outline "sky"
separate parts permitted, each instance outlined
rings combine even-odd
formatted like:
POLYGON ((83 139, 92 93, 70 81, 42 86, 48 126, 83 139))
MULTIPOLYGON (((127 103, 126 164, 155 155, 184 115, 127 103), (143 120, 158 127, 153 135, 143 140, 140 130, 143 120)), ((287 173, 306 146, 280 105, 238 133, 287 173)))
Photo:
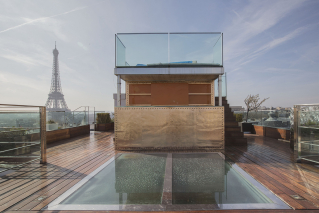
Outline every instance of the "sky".
POLYGON ((319 103, 319 0, 269 0, 265 1, 227 0, 93 0, 0 0, 0 104, 45 105, 50 90, 52 71, 54 42, 57 42, 62 89, 68 107, 73 110, 81 106, 94 106, 97 110, 114 111, 113 95, 116 91, 116 76, 114 76, 115 58, 115 43, 114 34, 119 33, 166 32, 224 32, 224 68, 227 75, 227 98, 230 106, 244 106, 244 99, 250 94, 258 94, 262 98, 270 97, 263 105, 270 107, 291 107, 295 104, 319 103))

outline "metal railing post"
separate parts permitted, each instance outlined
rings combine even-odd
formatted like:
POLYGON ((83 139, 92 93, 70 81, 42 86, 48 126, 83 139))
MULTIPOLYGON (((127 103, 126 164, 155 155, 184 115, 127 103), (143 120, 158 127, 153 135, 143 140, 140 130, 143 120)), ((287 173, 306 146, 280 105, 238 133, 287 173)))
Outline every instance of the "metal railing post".
POLYGON ((40 107, 40 148, 41 156, 40 163, 42 164, 46 164, 47 162, 46 147, 47 149, 46 138, 46 107, 40 107))

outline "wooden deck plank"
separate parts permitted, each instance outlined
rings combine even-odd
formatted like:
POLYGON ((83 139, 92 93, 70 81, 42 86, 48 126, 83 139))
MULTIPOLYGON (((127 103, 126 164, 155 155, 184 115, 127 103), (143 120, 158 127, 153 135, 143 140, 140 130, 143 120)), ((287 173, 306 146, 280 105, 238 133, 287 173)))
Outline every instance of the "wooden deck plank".
MULTIPOLYGON (((49 146, 47 151, 48 161, 48 165, 41 165, 37 163, 30 163, 14 172, 0 178, 0 210, 7 210, 12 213, 37 212, 58 197, 88 174, 93 171, 117 153, 113 147, 112 133, 93 133, 89 136, 83 136, 58 142, 49 146)), ((241 213, 246 212, 319 212, 318 208, 319 204, 319 168, 309 164, 295 164, 292 159, 292 154, 287 143, 264 137, 251 135, 246 135, 248 138, 248 147, 227 147, 224 154, 231 159, 239 166, 266 187, 276 194, 287 203, 297 210, 224 210, 223 212, 241 213), (296 200, 291 197, 292 194, 297 194, 305 198, 305 200, 296 200)), ((188 211, 189 213, 194 212, 206 212, 204 211, 188 211)), ((77 211, 60 211, 64 213, 77 211)), ((96 211, 80 211, 83 213, 96 211)), ((220 212, 220 210, 214 211, 208 212, 220 212)), ((54 212, 52 211, 42 211, 45 212, 54 212)))

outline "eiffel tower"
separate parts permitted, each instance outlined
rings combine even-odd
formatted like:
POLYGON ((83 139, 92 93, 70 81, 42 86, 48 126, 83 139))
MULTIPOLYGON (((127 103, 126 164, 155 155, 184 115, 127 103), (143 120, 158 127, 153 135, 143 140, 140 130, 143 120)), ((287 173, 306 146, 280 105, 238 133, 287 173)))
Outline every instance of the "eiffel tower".
POLYGON ((55 45, 55 49, 53 50, 53 54, 54 58, 53 59, 52 76, 50 92, 48 95, 48 98, 46 104, 46 110, 49 111, 70 111, 68 108, 63 95, 62 90, 60 77, 59 70, 58 56, 59 52, 56 48, 56 42, 55 45))

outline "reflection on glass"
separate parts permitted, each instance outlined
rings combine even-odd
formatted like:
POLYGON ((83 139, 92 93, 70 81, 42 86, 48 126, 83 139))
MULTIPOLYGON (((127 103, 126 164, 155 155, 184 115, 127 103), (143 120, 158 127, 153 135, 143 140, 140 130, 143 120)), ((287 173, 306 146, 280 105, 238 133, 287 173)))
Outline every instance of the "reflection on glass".
POLYGON ((162 33, 160 34, 116 34, 116 66, 120 67, 125 66, 153 67, 156 66, 222 66, 222 33, 162 33))
POLYGON ((13 110, 0 110, 0 170, 7 169, 40 157, 40 115, 39 111, 26 111, 26 109, 19 110, 15 109, 13 110))
POLYGON ((169 34, 170 44, 169 43, 170 50, 169 48, 170 58, 170 63, 179 64, 186 63, 190 65, 192 64, 199 65, 222 65, 221 50, 221 43, 218 41, 221 41, 221 34, 175 34, 171 33, 173 34, 169 34))
POLYGON ((48 111, 46 114, 47 117, 46 120, 47 121, 46 128, 47 131, 53 131, 53 130, 69 128, 81 126, 90 124, 89 123, 89 116, 88 111, 84 110, 85 111, 48 111))
POLYGON ((298 138, 298 143, 300 144, 299 149, 299 157, 300 157, 307 160, 313 161, 319 163, 319 107, 308 107, 304 109, 306 111, 300 111, 299 114, 298 138))
POLYGON ((118 34, 117 36, 116 51, 117 51, 116 56, 117 57, 116 62, 116 66, 148 66, 166 64, 168 63, 168 34, 118 34))
POLYGON ((73 194, 60 204, 161 204, 161 200, 163 189, 166 160, 166 154, 137 154, 134 153, 130 154, 123 154, 111 163, 73 194))
POLYGON ((173 178, 172 182, 173 190, 173 204, 226 204, 249 203, 271 203, 272 201, 245 179, 222 158, 216 153, 209 153, 205 154, 201 153, 202 154, 173 154, 173 178))
MULTIPOLYGON (((226 72, 223 76, 222 74, 222 97, 226 97, 227 99, 227 85, 226 72)), ((214 82, 214 86, 215 90, 214 88, 215 93, 215 97, 219 97, 219 92, 218 77, 214 82)))

